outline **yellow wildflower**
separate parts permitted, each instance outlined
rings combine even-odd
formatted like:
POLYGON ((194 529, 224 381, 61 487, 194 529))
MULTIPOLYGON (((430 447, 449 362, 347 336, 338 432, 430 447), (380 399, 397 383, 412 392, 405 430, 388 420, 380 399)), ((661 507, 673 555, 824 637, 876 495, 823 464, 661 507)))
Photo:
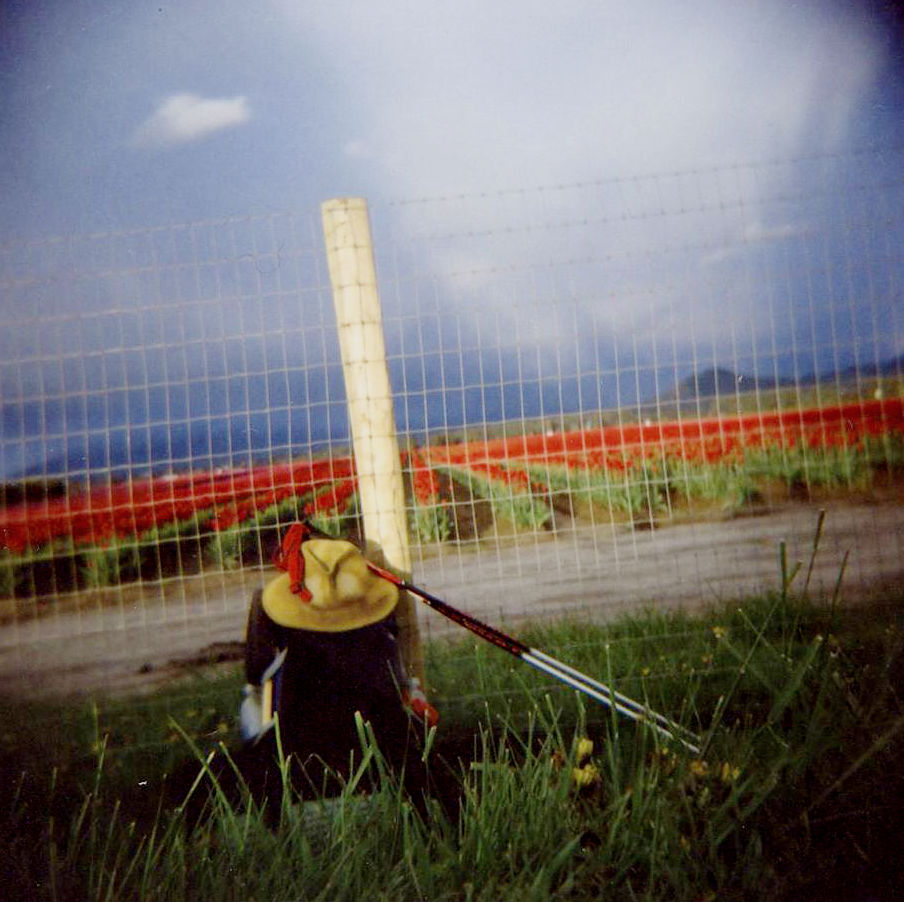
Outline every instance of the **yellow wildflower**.
POLYGON ((723 783, 728 784, 733 783, 739 777, 741 770, 739 766, 732 766, 728 761, 722 763, 720 774, 720 778, 723 783))
POLYGON ((712 627, 712 632, 714 636, 717 640, 724 638, 727 634, 727 630, 722 626, 717 625, 712 627))
POLYGON ((593 741, 586 737, 579 739, 576 746, 575 758, 578 763, 581 763, 593 753, 594 745, 593 741))
POLYGON ((642 676, 648 676, 652 673, 650 667, 643 667, 641 673, 642 676))
POLYGON ((579 787, 584 787, 592 785, 600 780, 599 769, 594 765, 589 763, 579 768, 573 768, 572 773, 572 778, 575 784, 579 787))
POLYGON ((689 763, 689 770, 694 776, 701 777, 705 776, 708 772, 708 763, 701 759, 695 759, 689 763))

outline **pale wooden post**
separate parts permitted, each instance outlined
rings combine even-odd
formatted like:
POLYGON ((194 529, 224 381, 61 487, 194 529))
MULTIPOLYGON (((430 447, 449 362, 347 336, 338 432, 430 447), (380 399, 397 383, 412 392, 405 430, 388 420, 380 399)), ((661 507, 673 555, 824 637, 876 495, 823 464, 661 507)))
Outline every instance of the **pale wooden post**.
MULTIPOLYGON (((362 511, 366 553, 406 578, 410 578, 411 565, 399 444, 397 439, 382 324, 382 316, 366 200, 362 198, 341 198, 323 202, 321 209, 328 263, 337 320, 357 476, 359 505, 362 511)), ((413 600, 403 591, 397 609, 402 656, 409 673, 424 682, 424 662, 413 600)))

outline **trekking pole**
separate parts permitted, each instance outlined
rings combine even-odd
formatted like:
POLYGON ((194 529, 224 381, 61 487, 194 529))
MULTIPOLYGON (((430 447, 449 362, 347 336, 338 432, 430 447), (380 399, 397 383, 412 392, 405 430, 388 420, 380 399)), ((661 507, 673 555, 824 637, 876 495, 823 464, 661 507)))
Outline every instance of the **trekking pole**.
POLYGON ((660 734, 679 742, 693 754, 700 755, 700 738, 686 728, 598 681, 544 653, 459 610, 423 589, 409 583, 392 573, 368 561, 367 566, 374 573, 402 589, 420 597, 429 607, 494 645, 541 671, 563 682, 632 720, 648 724, 660 734))

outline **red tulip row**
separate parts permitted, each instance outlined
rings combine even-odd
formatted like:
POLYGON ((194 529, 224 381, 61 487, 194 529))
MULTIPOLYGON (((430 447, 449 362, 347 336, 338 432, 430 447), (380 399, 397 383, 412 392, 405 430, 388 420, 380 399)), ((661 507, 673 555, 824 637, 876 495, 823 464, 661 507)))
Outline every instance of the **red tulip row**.
POLYGON ((894 432, 904 432, 904 400, 897 398, 830 407, 732 417, 609 426, 595 429, 533 435, 428 448, 424 453, 430 465, 475 468, 502 461, 508 464, 563 464, 570 466, 625 470, 649 458, 678 457, 689 461, 710 463, 739 458, 747 448, 794 447, 800 443, 812 447, 857 447, 867 438, 894 432))
POLYGON ((357 483, 355 477, 348 477, 337 482, 318 494, 313 501, 306 503, 303 509, 305 516, 317 514, 340 515, 344 513, 348 507, 352 498, 357 490, 357 483))
POLYGON ((441 486, 436 473, 427 462, 422 451, 415 451, 407 455, 407 460, 403 462, 410 472, 414 499, 416 505, 423 507, 428 507, 441 503, 441 486))
POLYGON ((217 531, 227 529, 251 517, 254 513, 290 497, 313 493, 340 480, 354 483, 351 457, 263 466, 242 470, 193 473, 169 477, 147 478, 104 485, 88 491, 73 491, 68 496, 36 502, 24 502, 0 511, 0 548, 19 555, 29 548, 40 548, 61 539, 70 540, 77 546, 109 543, 113 538, 135 535, 202 515, 210 528, 217 531))

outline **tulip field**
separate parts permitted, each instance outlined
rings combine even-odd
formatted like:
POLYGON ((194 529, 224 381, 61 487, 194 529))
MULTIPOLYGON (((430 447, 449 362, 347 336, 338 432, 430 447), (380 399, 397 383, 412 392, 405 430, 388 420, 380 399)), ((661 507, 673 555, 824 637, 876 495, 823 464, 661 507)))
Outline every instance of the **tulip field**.
POLYGON ((8 595, 40 595, 55 591, 182 574, 209 567, 232 569, 252 561, 261 562, 263 552, 275 550, 281 525, 303 517, 321 521, 322 528, 335 531, 333 521, 353 505, 356 488, 352 459, 344 457, 249 468, 120 481, 86 491, 77 483, 56 497, 7 506, 0 514, 0 593, 8 595))
POLYGON ((409 456, 415 531, 423 541, 467 538, 480 530, 479 504, 492 513, 483 517, 484 529, 495 531, 550 529, 571 521, 661 523, 680 518, 737 515, 777 501, 790 501, 819 494, 857 491, 870 493, 895 486, 904 460, 904 423, 900 398, 779 413, 622 425, 421 448, 409 456))
MULTIPOLYGON (((892 398, 818 408, 727 417, 624 424, 483 440, 409 446, 402 455, 412 541, 423 543, 478 540, 488 534, 577 528, 586 523, 666 523, 671 519, 733 515, 826 492, 871 493, 896 489, 904 464, 904 400, 892 398)), ((88 489, 73 483, 53 497, 19 500, 0 509, 0 596, 35 597, 138 580, 160 579, 211 568, 225 570, 268 562, 286 524, 303 517, 331 535, 353 535, 358 527, 354 464, 349 455, 264 465, 238 470, 207 471, 127 480, 88 489)))

